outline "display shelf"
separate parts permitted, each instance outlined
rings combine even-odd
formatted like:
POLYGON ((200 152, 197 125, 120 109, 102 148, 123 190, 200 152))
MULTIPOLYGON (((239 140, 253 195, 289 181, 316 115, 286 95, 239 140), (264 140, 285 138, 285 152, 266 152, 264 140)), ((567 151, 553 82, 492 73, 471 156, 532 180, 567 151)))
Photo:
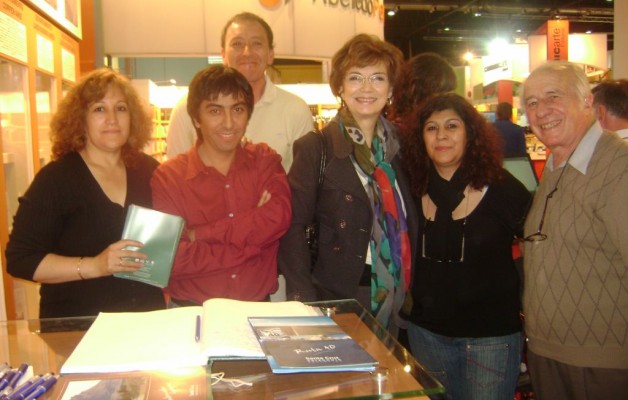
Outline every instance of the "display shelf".
POLYGON ((145 153, 150 155, 160 162, 167 160, 166 151, 166 143, 167 129, 171 112, 172 112, 172 108, 160 108, 154 105, 151 105, 152 109, 152 116, 153 130, 149 141, 144 149, 145 153))

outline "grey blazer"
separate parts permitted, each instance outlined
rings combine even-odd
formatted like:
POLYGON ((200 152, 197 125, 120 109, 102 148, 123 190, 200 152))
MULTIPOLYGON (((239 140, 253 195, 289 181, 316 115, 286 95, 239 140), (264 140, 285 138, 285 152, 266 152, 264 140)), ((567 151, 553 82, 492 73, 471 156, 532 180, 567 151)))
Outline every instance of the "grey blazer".
MULTIPOLYGON (((285 277, 288 300, 297 298, 302 301, 310 301, 355 298, 364 269, 373 220, 373 213, 370 201, 350 157, 353 151, 353 144, 344 137, 335 119, 323 129, 327 144, 327 162, 320 197, 317 202, 318 177, 322 147, 321 141, 311 132, 300 138, 293 145, 294 160, 288 176, 292 194, 293 221, 288 231, 281 239, 278 260, 278 267, 285 277), (312 266, 304 233, 305 226, 315 220, 315 215, 320 224, 318 262, 312 266)), ((392 149, 397 152, 392 161, 392 166, 396 172, 397 180, 405 205, 412 256, 412 266, 415 260, 418 217, 416 204, 410 194, 407 176, 402 169, 396 128, 389 122, 384 120, 386 130, 393 135, 392 149)))

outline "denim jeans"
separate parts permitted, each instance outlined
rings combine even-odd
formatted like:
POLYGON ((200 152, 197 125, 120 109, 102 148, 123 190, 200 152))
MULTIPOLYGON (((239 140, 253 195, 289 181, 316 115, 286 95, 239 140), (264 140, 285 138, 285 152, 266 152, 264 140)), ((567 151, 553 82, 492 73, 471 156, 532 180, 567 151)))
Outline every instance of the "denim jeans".
POLYGON ((433 333, 409 322, 408 335, 412 353, 423 366, 437 379, 442 383, 446 390, 445 398, 449 400, 513 400, 520 367, 521 345, 521 334, 517 333, 505 336, 480 338, 448 337, 433 333))

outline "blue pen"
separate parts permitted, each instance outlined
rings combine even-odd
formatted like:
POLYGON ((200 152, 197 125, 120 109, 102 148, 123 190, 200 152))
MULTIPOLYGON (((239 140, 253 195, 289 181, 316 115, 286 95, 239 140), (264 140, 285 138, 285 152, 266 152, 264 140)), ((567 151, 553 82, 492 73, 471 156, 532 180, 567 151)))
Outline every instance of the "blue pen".
POLYGON ((198 342, 200 341, 201 335, 201 316, 199 315, 196 316, 195 336, 195 341, 198 342))
POLYGON ((12 378, 16 373, 16 371, 12 370, 10 370, 4 375, 0 381, 0 390, 2 390, 6 387, 7 387, 12 378))
POLYGON ((9 388, 14 389, 17 384, 20 380, 28 368, 29 365, 23 362, 17 370, 15 374, 10 381, 8 385, 9 388))
POLYGON ((3 398, 11 394, 17 385, 28 368, 28 364, 22 363, 18 369, 15 372, 11 378, 8 383, 0 393, 0 398, 3 398))
POLYGON ((45 393, 48 390, 56 383, 57 379, 55 376, 51 376, 50 378, 46 380, 40 385, 23 400, 33 400, 45 393))
POLYGON ((51 374, 47 374, 43 376, 38 375, 32 378, 28 381, 16 388, 6 399, 9 400, 23 400, 29 394, 39 386, 44 383, 45 380, 52 376, 51 374))

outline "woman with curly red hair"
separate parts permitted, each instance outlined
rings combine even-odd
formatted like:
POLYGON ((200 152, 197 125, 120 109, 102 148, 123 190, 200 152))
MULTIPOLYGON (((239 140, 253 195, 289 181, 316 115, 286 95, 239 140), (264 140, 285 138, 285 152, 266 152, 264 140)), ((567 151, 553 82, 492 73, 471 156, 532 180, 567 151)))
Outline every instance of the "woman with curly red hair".
POLYGON ((143 264, 132 259, 146 259, 143 253, 124 249, 128 246, 143 246, 138 241, 120 240, 128 206, 133 203, 145 207, 151 207, 150 177, 159 162, 141 152, 151 135, 151 117, 129 81, 117 72, 107 69, 98 69, 88 74, 66 94, 51 122, 51 133, 53 161, 41 169, 20 201, 6 252, 8 272, 16 277, 41 283, 40 318, 96 315, 102 311, 143 311, 166 307, 161 289, 143 283, 112 277, 114 272, 139 270, 143 264))
POLYGON ((502 168, 500 143, 494 128, 461 95, 443 94, 430 98, 404 125, 403 159, 407 166, 419 210, 418 256, 414 265, 411 292, 413 305, 409 315, 408 335, 412 351, 417 359, 444 384, 447 399, 513 399, 519 369, 521 334, 519 287, 519 277, 512 258, 511 248, 514 238, 520 235, 531 195, 522 184, 502 168))

